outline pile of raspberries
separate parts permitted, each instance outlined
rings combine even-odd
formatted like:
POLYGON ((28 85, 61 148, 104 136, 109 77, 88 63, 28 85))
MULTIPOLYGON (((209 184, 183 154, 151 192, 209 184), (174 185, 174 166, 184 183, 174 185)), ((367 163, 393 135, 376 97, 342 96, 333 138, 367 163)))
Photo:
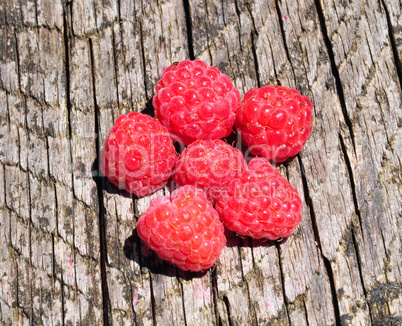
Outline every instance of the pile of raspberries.
POLYGON ((156 118, 137 112, 132 112, 119 116, 106 138, 101 156, 101 170, 111 183, 139 197, 151 194, 165 186, 170 177, 178 187, 168 196, 161 196, 152 200, 148 209, 137 221, 137 233, 144 242, 162 258, 184 270, 203 271, 214 265, 226 243, 225 228, 243 236, 259 239, 277 240, 290 236, 302 219, 302 203, 298 193, 271 163, 278 164, 288 161, 300 151, 311 134, 313 108, 309 99, 293 89, 280 86, 266 86, 249 90, 241 101, 240 93, 227 75, 199 60, 186 60, 167 67, 156 86, 156 94, 153 99, 156 118), (222 139, 230 135, 235 127, 247 149, 246 155, 222 139), (186 146, 179 156, 176 152, 174 141, 186 146))

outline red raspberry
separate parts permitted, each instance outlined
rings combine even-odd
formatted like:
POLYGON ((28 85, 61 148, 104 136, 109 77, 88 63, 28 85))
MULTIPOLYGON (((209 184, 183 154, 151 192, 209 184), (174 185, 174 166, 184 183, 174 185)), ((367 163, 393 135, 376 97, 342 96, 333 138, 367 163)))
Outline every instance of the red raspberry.
POLYGON ((101 156, 101 170, 106 177, 114 184, 118 187, 124 188, 129 192, 141 197, 154 192, 164 186, 169 178, 176 160, 176 155, 173 143, 166 128, 161 125, 160 122, 147 115, 136 112, 132 112, 128 114, 119 116, 106 138, 101 156))
POLYGON ((272 166, 266 158, 253 158, 248 165, 248 170, 244 171, 240 177, 232 180, 229 185, 227 193, 223 193, 215 206, 226 228, 235 232, 240 235, 249 236, 256 239, 266 238, 270 240, 275 240, 282 237, 288 237, 300 223, 302 216, 302 203, 297 191, 282 176, 277 169, 272 166))
POLYGON ((259 89, 257 88, 252 89, 246 93, 242 102, 237 110, 236 130, 241 133, 243 142, 249 147, 252 154, 263 156, 277 163, 282 163, 300 152, 304 144, 310 136, 312 128, 312 112, 313 108, 310 100, 306 97, 301 95, 297 90, 281 86, 265 86, 259 89))
POLYGON ((186 60, 179 63, 173 64, 164 71, 161 79, 156 85, 156 94, 153 99, 153 104, 156 116, 167 129, 174 135, 176 140, 186 145, 198 139, 219 139, 227 136, 231 133, 235 118, 235 113, 240 101, 240 93, 233 85, 229 77, 221 72, 216 68, 208 65, 202 61, 198 60, 191 61, 186 60))
POLYGON ((173 180, 179 185, 193 185, 204 190, 211 201, 214 202, 219 198, 221 191, 225 189, 233 178, 241 175, 241 172, 246 168, 246 163, 241 152, 225 142, 219 139, 213 140, 201 140, 191 143, 182 153, 176 162, 175 170, 177 171, 173 176, 173 180))
POLYGON ((224 225, 220 222, 218 214, 207 199, 205 193, 201 190, 189 185, 179 188, 172 192, 171 196, 162 197, 158 197, 152 200, 148 209, 139 219, 137 225, 137 231, 140 238, 153 250, 157 253, 160 258, 166 260, 184 270, 199 271, 205 270, 211 267, 218 259, 222 250, 226 244, 226 238, 224 234, 224 225))

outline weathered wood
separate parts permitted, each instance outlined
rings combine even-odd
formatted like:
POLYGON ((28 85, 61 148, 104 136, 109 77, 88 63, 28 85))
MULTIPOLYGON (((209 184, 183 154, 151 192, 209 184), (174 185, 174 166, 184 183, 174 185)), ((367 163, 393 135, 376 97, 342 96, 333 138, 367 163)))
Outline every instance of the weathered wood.
POLYGON ((401 244, 402 188, 401 165, 402 140, 401 47, 401 6, 397 0, 355 0, 351 1, 225 0, 108 1, 13 0, 0 3, 0 325, 166 325, 397 325, 402 323, 401 244), (106 136, 118 115, 135 110, 152 114, 151 101, 156 83, 164 69, 172 63, 189 58, 199 58, 227 73, 243 95, 250 88, 271 83, 294 87, 313 101, 315 118, 313 132, 302 153, 279 171, 298 189, 303 201, 303 220, 295 233, 284 242, 257 241, 228 234, 229 241, 215 267, 203 274, 183 272, 157 258, 139 239, 135 231, 137 217, 145 212, 152 198, 169 193, 169 186, 146 198, 136 199, 108 183, 99 170, 99 154, 106 136))
MULTIPOLYGON (((297 8, 285 3, 278 7, 283 19, 283 29, 290 60, 295 79, 295 84, 301 86, 314 102, 316 120, 311 140, 302 154, 299 163, 302 169, 302 179, 305 179, 304 196, 310 211, 314 230, 310 235, 309 239, 315 238, 319 255, 317 263, 309 265, 311 269, 306 273, 308 278, 313 278, 315 270, 319 270, 321 275, 328 280, 331 286, 322 286, 326 290, 327 298, 331 298, 335 304, 333 308, 324 311, 331 311, 332 317, 324 315, 320 318, 328 318, 326 323, 337 323, 347 320, 350 324, 363 325, 369 323, 369 317, 362 291, 356 259, 352 250, 350 259, 345 254, 335 255, 340 249, 342 253, 343 240, 347 235, 354 214, 353 203, 346 164, 342 154, 339 134, 346 123, 343 116, 339 95, 337 97, 336 79, 331 70, 331 63, 328 59, 330 55, 325 43, 325 30, 320 24, 320 18, 314 2, 310 1, 297 8), (340 291, 346 292, 343 296, 339 295, 340 291), (352 306, 354 311, 351 315, 352 306)), ((311 310, 307 308, 308 323, 314 315, 311 310)), ((283 259, 285 266, 289 259, 283 259)), ((320 324, 319 319, 312 323, 320 324)), ((293 277, 288 278, 293 284, 293 277)), ((332 303, 327 301, 328 308, 332 303)), ((353 241, 349 235, 349 241, 353 241)))
MULTIPOLYGON (((400 185, 400 180, 394 179, 382 180, 383 170, 388 161, 384 156, 386 149, 392 151, 399 146, 397 138, 400 132, 401 108, 400 82, 395 67, 390 37, 386 28, 387 22, 383 4, 374 1, 366 3, 355 1, 353 8, 345 7, 349 19, 344 20, 350 34, 354 35, 348 42, 332 36, 330 31, 329 37, 334 47, 342 46, 344 50, 335 54, 344 96, 346 113, 350 120, 349 133, 354 138, 354 142, 345 141, 344 153, 350 165, 349 172, 355 198, 356 219, 354 228, 363 286, 368 300, 372 323, 384 323, 390 316, 401 316, 400 312, 401 300, 400 292, 385 294, 387 306, 374 298, 379 289, 392 287, 389 279, 400 278, 400 231, 401 203, 389 206, 387 188, 400 185)), ((327 19, 335 24, 337 20, 330 15, 332 11, 328 10, 327 19)))

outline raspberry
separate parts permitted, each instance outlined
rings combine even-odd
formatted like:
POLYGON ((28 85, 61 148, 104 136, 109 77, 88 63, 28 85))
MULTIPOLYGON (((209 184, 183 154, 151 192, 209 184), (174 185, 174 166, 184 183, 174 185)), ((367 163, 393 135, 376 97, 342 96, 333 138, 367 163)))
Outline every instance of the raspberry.
POLYGON ((204 190, 209 198, 212 202, 216 201, 220 196, 220 192, 226 188, 232 178, 242 175, 241 172, 245 169, 246 163, 241 152, 220 139, 213 140, 201 140, 191 143, 182 153, 176 162, 175 173, 172 178, 179 185, 193 185, 204 190))
POLYGON ((223 193, 217 202, 215 206, 226 228, 240 235, 249 236, 256 239, 265 238, 271 240, 275 240, 282 237, 288 237, 300 223, 302 216, 302 203, 297 191, 282 176, 277 169, 272 166, 267 159, 259 157, 251 160, 248 165, 248 169, 243 172, 241 177, 235 178, 230 182, 227 193, 223 193))
POLYGON ((236 113, 237 117, 235 125, 238 132, 241 133, 243 142, 249 147, 251 154, 260 155, 277 163, 282 163, 300 152, 311 133, 312 127, 312 112, 313 108, 310 100, 306 97, 301 95, 297 90, 281 86, 263 86, 265 87, 250 89, 246 94, 236 113))
POLYGON ((199 271, 205 270, 213 266, 218 259, 222 250, 226 244, 226 238, 224 234, 224 226, 220 221, 217 213, 208 200, 204 192, 192 186, 188 185, 177 189, 172 192, 171 196, 162 197, 158 197, 152 200, 148 209, 139 219, 137 225, 137 231, 139 236, 146 244, 149 247, 157 253, 160 258, 166 260, 184 270, 199 271))
POLYGON ((175 148, 167 130, 160 122, 147 115, 136 112, 132 112, 128 114, 119 116, 106 138, 101 156, 101 170, 106 177, 114 184, 118 187, 123 188, 139 197, 152 193, 161 188, 167 183, 176 160, 175 148))
POLYGON ((156 85, 156 95, 152 98, 156 116, 161 122, 173 135, 175 140, 187 145, 196 140, 219 139, 227 136, 231 133, 235 120, 235 113, 240 101, 240 93, 233 85, 229 77, 221 72, 216 68, 208 65, 202 61, 198 60, 191 61, 187 60, 173 64, 164 71, 161 79, 156 85))

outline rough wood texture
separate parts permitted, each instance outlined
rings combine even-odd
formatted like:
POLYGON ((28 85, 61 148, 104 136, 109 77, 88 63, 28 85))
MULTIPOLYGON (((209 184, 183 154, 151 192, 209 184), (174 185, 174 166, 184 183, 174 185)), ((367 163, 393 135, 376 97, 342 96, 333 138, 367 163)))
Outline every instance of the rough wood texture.
POLYGON ((162 1, 96 0, 0 0, 0 325, 7 325, 398 325, 402 325, 402 207, 402 100, 401 86, 402 28, 401 2, 396 0, 358 0, 344 1, 322 0, 166 0, 162 1), (152 113, 151 101, 156 83, 164 68, 172 63, 189 58, 200 58, 228 73, 243 95, 250 88, 267 84, 279 84, 296 88, 313 101, 315 118, 313 133, 302 153, 280 170, 299 191, 304 201, 303 222, 286 242, 276 243, 237 238, 229 234, 229 242, 215 268, 203 274, 185 273, 160 260, 142 244, 135 232, 136 220, 147 209, 150 199, 168 192, 168 187, 149 197, 138 200, 111 186, 99 173, 99 154, 107 134, 118 115, 134 110, 152 113))

